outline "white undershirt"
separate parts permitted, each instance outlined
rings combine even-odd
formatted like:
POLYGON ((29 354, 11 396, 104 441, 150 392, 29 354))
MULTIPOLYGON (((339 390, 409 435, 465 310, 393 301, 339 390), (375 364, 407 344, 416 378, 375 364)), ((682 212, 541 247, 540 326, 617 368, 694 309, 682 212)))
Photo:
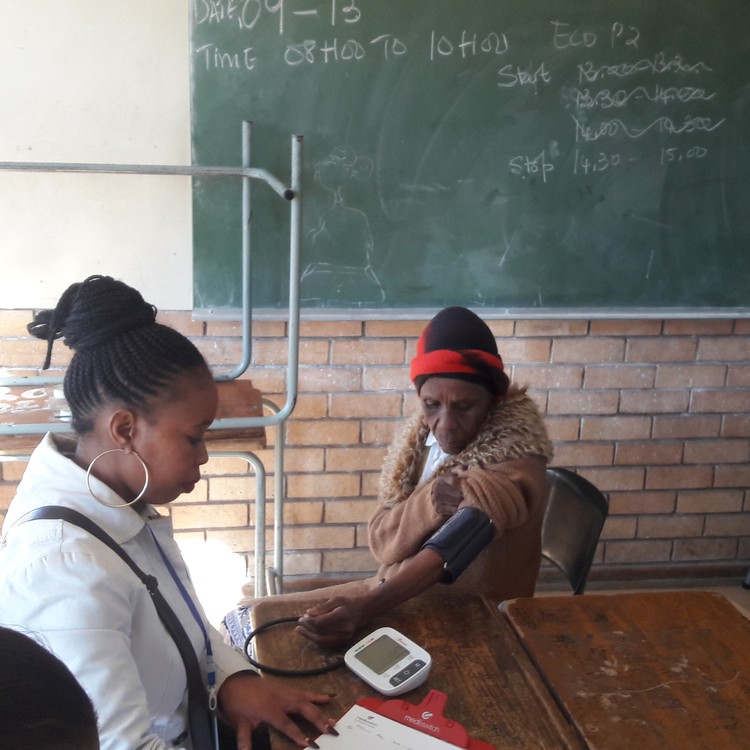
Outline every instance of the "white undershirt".
POLYGON ((446 462, 452 455, 443 451, 432 432, 430 432, 425 440, 425 444, 429 449, 427 453, 419 482, 421 484, 432 476, 436 470, 446 462))

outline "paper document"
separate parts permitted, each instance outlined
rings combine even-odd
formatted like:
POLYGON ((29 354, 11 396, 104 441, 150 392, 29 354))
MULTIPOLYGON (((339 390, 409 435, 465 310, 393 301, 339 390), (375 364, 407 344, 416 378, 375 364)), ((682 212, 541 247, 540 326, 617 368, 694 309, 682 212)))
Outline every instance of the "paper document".
POLYGON ((336 722, 336 729, 339 733, 338 737, 328 734, 322 735, 315 740, 321 750, 392 750, 455 750, 456 746, 428 735, 431 715, 427 713, 421 720, 424 724, 417 729, 397 722, 356 704, 336 722))

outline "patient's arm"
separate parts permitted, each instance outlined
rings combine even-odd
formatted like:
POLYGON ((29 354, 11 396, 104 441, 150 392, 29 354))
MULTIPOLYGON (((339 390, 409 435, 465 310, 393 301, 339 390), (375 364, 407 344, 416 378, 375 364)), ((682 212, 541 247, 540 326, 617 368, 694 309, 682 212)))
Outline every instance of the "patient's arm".
POLYGON ((312 607, 300 618, 296 631, 300 634, 319 645, 329 647, 341 646, 350 643, 357 632, 374 618, 425 590, 444 577, 444 559, 431 549, 424 549, 404 562, 394 575, 360 596, 352 597, 335 597, 312 607))
POLYGON ((494 534, 492 521, 485 513, 475 507, 463 507, 453 513, 441 527, 425 541, 420 551, 404 561, 395 573, 360 596, 332 598, 308 610, 300 619, 297 632, 322 646, 336 646, 350 640, 357 630, 376 616, 420 593, 440 580, 451 584, 490 542, 494 534))

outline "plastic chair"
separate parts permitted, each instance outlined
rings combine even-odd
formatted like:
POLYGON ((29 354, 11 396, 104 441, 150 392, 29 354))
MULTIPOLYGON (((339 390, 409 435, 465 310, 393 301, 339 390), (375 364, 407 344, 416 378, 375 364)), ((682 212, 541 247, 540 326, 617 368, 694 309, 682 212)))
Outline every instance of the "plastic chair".
POLYGON ((546 471, 550 487, 548 503, 542 527, 542 555, 564 573, 572 588, 574 596, 583 594, 602 528, 609 511, 608 499, 592 483, 570 470, 552 466, 546 471))

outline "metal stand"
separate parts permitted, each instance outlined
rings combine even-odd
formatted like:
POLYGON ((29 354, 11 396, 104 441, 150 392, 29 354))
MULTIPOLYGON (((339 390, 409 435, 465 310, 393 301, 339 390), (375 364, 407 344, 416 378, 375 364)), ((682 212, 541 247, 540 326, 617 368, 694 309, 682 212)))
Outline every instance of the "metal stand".
MULTIPOLYGON (((216 380, 233 380, 242 375, 250 365, 252 352, 251 249, 250 239, 251 205, 251 180, 256 179, 266 183, 278 195, 290 203, 288 357, 285 404, 281 408, 269 400, 263 399, 270 416, 220 419, 213 423, 211 431, 276 426, 275 461, 274 565, 264 573, 266 552, 265 539, 265 470, 259 458, 249 451, 231 454, 246 460, 255 470, 257 490, 256 501, 255 594, 262 597, 269 587, 273 592, 281 589, 283 578, 283 424, 293 411, 297 399, 299 335, 299 276, 302 205, 301 169, 303 136, 294 134, 291 139, 291 178, 288 186, 266 170, 251 167, 252 122, 244 121, 242 125, 242 167, 212 167, 165 165, 135 165, 19 162, 0 162, 0 170, 27 172, 111 173, 118 174, 169 175, 196 177, 239 177, 242 182, 242 361, 230 372, 215 375, 216 380)), ((63 422, 52 424, 0 424, 0 435, 44 435, 47 431, 68 432, 70 427, 63 422)), ((0 379, 0 386, 44 386, 60 383, 62 378, 36 377, 0 379)), ((0 461, 27 460, 27 454, 11 455, 5 454, 0 461)), ((214 452, 210 455, 230 455, 214 452)))

